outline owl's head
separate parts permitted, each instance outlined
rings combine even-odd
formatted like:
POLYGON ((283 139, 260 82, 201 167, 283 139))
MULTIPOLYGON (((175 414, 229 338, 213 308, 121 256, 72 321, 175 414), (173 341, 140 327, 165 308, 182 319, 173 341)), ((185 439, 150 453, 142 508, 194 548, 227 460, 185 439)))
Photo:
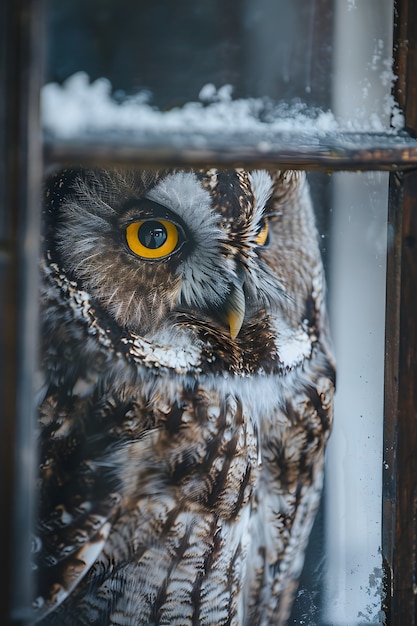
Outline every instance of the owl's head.
POLYGON ((304 175, 300 172, 284 171, 271 174, 263 170, 248 171, 240 170, 220 171, 214 170, 191 171, 173 170, 155 172, 87 170, 60 175, 49 188, 49 224, 48 247, 53 260, 121 327, 147 338, 157 338, 186 320, 199 336, 214 332, 228 335, 228 340, 239 341, 244 329, 284 317, 295 328, 302 321, 319 259, 315 228, 304 175))

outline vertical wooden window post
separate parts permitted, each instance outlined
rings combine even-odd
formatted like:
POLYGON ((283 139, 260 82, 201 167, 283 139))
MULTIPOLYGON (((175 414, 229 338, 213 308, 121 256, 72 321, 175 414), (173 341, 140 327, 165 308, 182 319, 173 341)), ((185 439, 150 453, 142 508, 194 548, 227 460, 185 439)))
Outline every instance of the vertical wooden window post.
MULTIPOLYGON (((385 609, 388 626, 415 626, 417 622, 417 581, 416 576, 417 538, 417 169, 406 172, 392 173, 390 179, 389 226, 386 309, 386 348, 384 458, 383 551, 385 574, 385 609)), ((394 71, 398 77, 396 84, 395 97, 404 113, 406 129, 413 137, 417 136, 417 4, 411 0, 397 0, 395 7, 394 48, 394 71)))
POLYGON ((41 189, 43 172, 39 101, 43 65, 42 0, 7 0, 1 3, 2 69, 0 80, 2 108, 4 115, 1 149, 2 187, 1 191, 0 276, 0 304, 2 325, 0 331, 0 357, 2 362, 0 386, 0 555, 4 574, 0 589, 0 625, 26 626, 32 623, 31 615, 33 598, 31 556, 30 552, 34 501, 34 479, 36 447, 34 440, 35 394, 35 378, 38 337, 38 271, 40 236, 41 189))

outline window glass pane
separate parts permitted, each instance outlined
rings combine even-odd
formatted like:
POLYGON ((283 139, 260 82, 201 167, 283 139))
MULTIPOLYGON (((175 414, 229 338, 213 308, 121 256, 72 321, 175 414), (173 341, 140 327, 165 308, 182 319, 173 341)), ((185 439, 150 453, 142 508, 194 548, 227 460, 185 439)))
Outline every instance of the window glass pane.
MULTIPOLYGON (((119 101, 125 96, 141 94, 140 101, 148 103, 151 108, 165 110, 198 101, 205 103, 223 99, 260 98, 263 104, 249 107, 250 113, 265 122, 271 118, 271 103, 315 107, 332 109, 345 130, 362 128, 377 130, 389 127, 390 117, 394 111, 394 127, 401 127, 402 119, 392 100, 390 93, 393 78, 391 64, 393 0, 295 0, 289 3, 284 0, 264 0, 254 3, 247 0, 203 1, 180 0, 174 4, 165 0, 150 3, 130 0, 85 3, 80 0, 47 0, 48 48, 46 81, 61 83, 79 71, 86 72, 89 81, 104 77, 110 81, 112 95, 119 101), (380 90, 378 97, 373 90, 376 84, 380 90)), ((327 125, 322 130, 331 129, 330 119, 326 118, 327 125)), ((92 104, 85 100, 82 111, 92 104)), ((281 107, 278 114, 284 115, 286 110, 281 107)))
MULTIPOLYGON (((48 0, 49 39, 48 81, 63 81, 77 71, 85 70, 92 80, 102 76, 109 79, 117 97, 148 90, 151 104, 163 109, 195 101, 204 86, 212 82, 217 89, 231 83, 234 97, 266 97, 291 103, 298 99, 312 106, 329 107, 353 129, 366 118, 378 130, 381 122, 388 126, 392 110, 390 61, 393 2, 389 0, 351 0, 277 1, 177 2, 89 2, 48 0)), ((303 577, 290 623, 317 625, 352 626, 360 622, 381 624, 379 612, 381 576, 380 539, 381 527, 382 390, 385 278, 387 179, 386 174, 309 175, 315 201, 329 285, 329 301, 338 369, 335 426, 329 449, 324 504, 318 516, 303 577)))
POLYGON ((337 392, 335 400, 335 426, 328 450, 326 493, 326 556, 327 562, 325 604, 326 623, 336 626, 355 625, 361 621, 379 623, 382 585, 381 530, 384 336, 388 174, 375 172, 368 174, 333 174, 333 207, 330 241, 332 252, 329 267, 330 310, 337 363, 337 392))
POLYGON ((290 623, 314 626, 356 626, 363 619, 366 623, 380 624, 381 578, 381 508, 384 327, 387 190, 388 175, 384 173, 342 174, 309 174, 309 180, 315 204, 321 247, 327 275, 329 308, 337 365, 337 389, 335 407, 335 424, 328 448, 324 496, 311 537, 304 570, 290 623))
MULTIPOLYGON (((326 499, 326 555, 328 564, 324 614, 327 623, 342 626, 363 622, 381 623, 380 604, 382 589, 381 537, 384 333, 388 186, 388 174, 374 173, 365 174, 334 174, 333 179, 333 207, 330 244, 333 251, 329 268, 331 315, 338 367, 338 389, 335 402, 335 427, 328 451, 326 499)), ((392 2, 343 2, 336 2, 334 51, 333 110, 338 117, 353 121, 376 116, 388 125, 391 111, 389 85, 391 68, 392 26, 392 2)))
POLYGON ((314 105, 327 106, 329 98, 329 69, 331 57, 332 0, 286 2, 269 0, 254 3, 246 0, 203 0, 199 2, 180 0, 174 3, 164 0, 157 0, 151 3, 144 0, 113 0, 84 2, 80 0, 48 0, 49 40, 48 80, 61 81, 77 71, 84 70, 94 79, 104 76, 110 80, 115 90, 135 93, 142 89, 151 91, 154 104, 161 108, 177 105, 196 99, 203 86, 211 82, 218 88, 228 83, 234 87, 236 97, 263 96, 288 100, 297 96, 314 105))
POLYGON ((312 533, 303 574, 290 623, 311 626, 356 626, 361 623, 381 624, 382 574, 381 539, 383 400, 386 244, 387 234, 388 173, 371 172, 366 174, 338 173, 326 176, 310 174, 309 179, 316 206, 316 213, 327 275, 329 311, 337 366, 334 427, 327 451, 324 497, 312 533))
POLYGON ((392 72, 392 37, 394 9, 392 0, 336 0, 335 5, 335 16, 333 54, 332 109, 338 119, 349 120, 353 128, 365 120, 377 130, 381 124, 389 126, 394 107, 391 94, 391 86, 394 79, 392 72))

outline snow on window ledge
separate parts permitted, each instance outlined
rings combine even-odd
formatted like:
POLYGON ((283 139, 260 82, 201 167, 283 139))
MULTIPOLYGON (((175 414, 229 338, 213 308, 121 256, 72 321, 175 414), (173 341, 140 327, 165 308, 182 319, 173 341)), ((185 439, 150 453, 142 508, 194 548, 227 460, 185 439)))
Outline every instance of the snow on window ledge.
POLYGON ((197 134, 208 136, 254 133, 260 136, 288 133, 306 136, 323 136, 340 132, 395 133, 403 128, 403 117, 391 96, 387 100, 390 115, 385 118, 392 120, 389 127, 378 115, 374 114, 365 119, 360 115, 350 120, 337 119, 332 112, 309 108, 304 104, 272 103, 260 98, 232 99, 232 86, 226 85, 217 90, 214 85, 208 84, 201 89, 198 100, 167 111, 162 111, 149 104, 149 94, 145 92, 119 100, 112 95, 112 87, 109 81, 103 78, 91 82, 86 72, 78 72, 66 80, 63 84, 49 83, 43 87, 41 95, 42 122, 45 133, 64 140, 82 136, 108 133, 152 135, 170 133, 184 135, 197 134))

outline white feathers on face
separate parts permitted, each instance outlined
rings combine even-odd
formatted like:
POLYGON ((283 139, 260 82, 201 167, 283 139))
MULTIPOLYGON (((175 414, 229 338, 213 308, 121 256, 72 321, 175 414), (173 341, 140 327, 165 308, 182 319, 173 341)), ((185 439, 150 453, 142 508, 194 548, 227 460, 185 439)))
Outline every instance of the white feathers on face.
MULTIPOLYGON (((255 252, 256 246, 252 250, 252 254, 248 254, 248 265, 247 269, 250 274, 250 281, 246 281, 245 287, 247 296, 259 304, 258 300, 260 300, 268 307, 274 308, 274 304, 282 305, 286 298, 282 284, 279 280, 278 276, 270 268, 255 252)), ((254 170, 248 175, 252 188, 255 209, 252 220, 251 227, 248 231, 251 240, 253 241, 258 232, 265 214, 265 208, 274 191, 274 183, 269 173, 265 170, 254 170)))
POLYGON ((222 244, 225 240, 225 234, 218 226, 218 217, 213 213, 212 200, 209 192, 203 188, 196 175, 190 172, 178 172, 169 175, 160 180, 147 194, 147 198, 168 208, 178 215, 186 225, 193 240, 193 249, 178 269, 182 279, 178 299, 178 304, 192 307, 205 308, 220 305, 226 298, 230 290, 230 282, 235 276, 233 261, 222 254, 222 244))
POLYGON ((265 207, 273 192, 273 182, 268 172, 264 170, 255 170, 248 174, 252 186, 255 203, 255 212, 253 222, 253 228, 257 231, 264 214, 265 207))
POLYGON ((76 184, 77 197, 66 200, 61 211, 64 217, 60 222, 57 229, 57 247, 65 261, 67 270, 76 271, 82 278, 91 278, 89 261, 100 256, 102 248, 103 238, 107 236, 110 230, 109 219, 116 214, 115 210, 90 183, 96 179, 91 175, 88 181, 77 179, 76 184))

